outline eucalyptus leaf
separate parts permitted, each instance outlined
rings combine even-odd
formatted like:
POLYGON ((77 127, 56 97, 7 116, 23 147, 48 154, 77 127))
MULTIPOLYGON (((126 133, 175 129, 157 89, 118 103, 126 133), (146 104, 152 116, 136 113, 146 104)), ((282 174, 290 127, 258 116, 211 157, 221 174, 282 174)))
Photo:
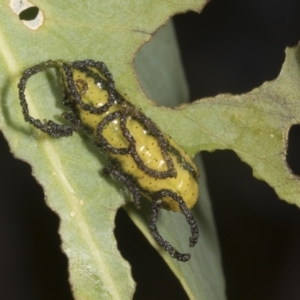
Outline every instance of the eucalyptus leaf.
MULTIPOLYGON (((23 70, 48 59, 61 59, 69 61, 88 59, 100 60, 106 63, 114 75, 118 90, 139 107, 192 155, 204 150, 233 149, 243 161, 252 167, 254 176, 265 181, 273 187, 279 197, 292 204, 300 205, 300 189, 299 180, 290 170, 286 162, 287 139, 289 128, 294 124, 299 124, 299 46, 286 51, 286 59, 278 78, 246 94, 233 96, 228 94, 204 99, 172 109, 159 106, 153 102, 173 106, 187 100, 187 91, 173 32, 170 27, 153 38, 154 33, 174 14, 190 10, 201 11, 206 1, 165 2, 149 0, 141 2, 99 1, 78 2, 64 1, 39 1, 38 6, 42 24, 35 31, 30 28, 9 5, 2 6, 0 23, 1 109, 0 126, 15 156, 28 162, 32 165, 34 175, 44 188, 47 204, 60 216, 60 232, 62 239, 62 248, 69 258, 70 280, 75 299, 132 299, 135 285, 131 277, 130 267, 118 252, 113 232, 116 210, 129 200, 120 185, 101 176, 101 170, 108 162, 83 134, 76 134, 72 137, 59 139, 51 138, 25 123, 20 108, 16 86, 23 70), (152 39, 148 49, 140 49, 133 67, 133 58, 141 46, 152 39)), ((130 203, 125 204, 126 211, 148 239, 161 254, 180 281, 191 299, 225 299, 225 294, 219 252, 211 210, 205 185, 205 175, 201 170, 201 199, 193 211, 200 228, 199 243, 191 250, 192 258, 188 263, 180 263, 172 259, 155 244, 148 230, 149 203, 144 203, 140 212, 130 203)), ((56 80, 56 74, 50 70, 31 79, 26 93, 32 114, 37 118, 61 121, 60 113, 66 109, 62 106, 60 87, 56 80)), ((164 237, 182 251, 188 242, 188 228, 181 214, 163 211, 160 215, 159 227, 164 237)))

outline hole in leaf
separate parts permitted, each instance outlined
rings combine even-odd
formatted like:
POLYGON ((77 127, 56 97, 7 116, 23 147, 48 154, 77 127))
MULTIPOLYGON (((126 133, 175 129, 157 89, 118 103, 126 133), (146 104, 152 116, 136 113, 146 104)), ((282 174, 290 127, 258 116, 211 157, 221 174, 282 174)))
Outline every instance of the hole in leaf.
POLYGON ((10 1, 9 5, 13 12, 22 22, 26 27, 32 30, 36 30, 37 29, 44 23, 44 17, 42 12, 38 7, 26 0, 10 0, 10 1))
POLYGON ((287 163, 294 174, 299 175, 300 175, 300 128, 300 124, 298 125, 294 125, 290 128, 288 136, 288 140, 287 155, 286 157, 287 163))
POLYGON ((30 21, 35 19, 37 16, 39 12, 39 8, 35 6, 31 6, 33 7, 30 7, 22 11, 19 15, 20 20, 30 21))
POLYGON ((155 33, 153 38, 141 47, 137 53, 134 61, 134 65, 141 87, 148 98, 163 106, 174 107, 189 101, 188 92, 183 67, 181 64, 181 60, 174 29, 170 20, 166 25, 162 27, 155 33))

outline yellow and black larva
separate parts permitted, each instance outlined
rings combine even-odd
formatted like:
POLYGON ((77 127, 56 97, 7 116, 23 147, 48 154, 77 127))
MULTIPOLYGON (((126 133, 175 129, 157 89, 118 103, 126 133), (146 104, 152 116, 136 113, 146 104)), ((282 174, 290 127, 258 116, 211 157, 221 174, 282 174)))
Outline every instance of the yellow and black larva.
POLYGON ((83 127, 88 134, 92 136, 97 146, 110 157, 111 165, 104 167, 104 175, 111 175, 125 185, 132 194, 135 205, 140 207, 140 198, 143 196, 152 202, 150 221, 149 227, 152 235, 159 245, 173 257, 180 261, 186 261, 190 259, 190 254, 181 254, 165 240, 160 235, 156 226, 159 208, 162 207, 169 210, 182 212, 191 228, 190 246, 194 246, 198 239, 198 227, 189 209, 196 203, 198 196, 198 170, 190 157, 167 135, 162 132, 153 121, 145 116, 142 111, 130 104, 115 88, 113 77, 103 62, 89 60, 70 62, 49 60, 26 70, 23 74, 18 85, 21 104, 25 120, 37 128, 54 137, 66 137, 83 127), (30 116, 25 95, 26 84, 30 77, 51 67, 59 68, 64 95, 63 103, 72 109, 72 113, 63 113, 62 116, 72 124, 70 125, 58 124, 50 120, 42 122, 30 116))

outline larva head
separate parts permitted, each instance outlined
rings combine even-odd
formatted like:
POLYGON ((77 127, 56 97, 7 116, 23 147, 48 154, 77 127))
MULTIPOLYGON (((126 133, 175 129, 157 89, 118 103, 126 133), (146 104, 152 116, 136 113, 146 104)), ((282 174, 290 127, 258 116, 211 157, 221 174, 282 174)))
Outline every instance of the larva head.
POLYGON ((83 64, 83 62, 77 62, 70 64, 64 64, 62 71, 62 81, 65 89, 66 99, 66 105, 72 106, 77 105, 86 110, 86 108, 84 108, 84 104, 89 106, 91 108, 98 108, 103 106, 109 102, 109 96, 112 91, 111 86, 111 82, 106 79, 97 68, 88 64, 91 61, 86 61, 86 65, 83 64))
POLYGON ((102 121, 105 116, 115 110, 114 105, 117 102, 116 97, 117 93, 114 87, 114 83, 110 73, 108 71, 103 63, 91 61, 82 61, 69 64, 64 64, 62 70, 62 80, 64 87, 65 95, 64 104, 72 108, 75 114, 81 121, 84 127, 95 134, 97 125, 102 121))

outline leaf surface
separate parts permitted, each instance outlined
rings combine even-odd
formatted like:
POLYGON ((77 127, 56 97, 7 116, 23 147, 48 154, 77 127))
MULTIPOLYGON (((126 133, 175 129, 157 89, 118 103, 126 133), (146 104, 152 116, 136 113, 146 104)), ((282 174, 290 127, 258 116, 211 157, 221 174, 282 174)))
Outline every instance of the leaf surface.
MULTIPOLYGON (((163 128, 166 119, 166 113, 177 112, 167 108, 157 108, 142 92, 133 67, 133 57, 142 44, 153 38, 153 33, 173 15, 188 10, 201 10, 205 1, 181 1, 177 2, 149 1, 133 1, 124 3, 120 1, 91 1, 66 1, 32 1, 32 5, 39 7, 39 26, 21 21, 18 15, 22 9, 18 6, 28 2, 10 1, 17 6, 2 5, 0 23, 0 63, 2 71, 0 75, 1 105, 0 126, 15 156, 30 163, 33 169, 33 173, 44 189, 47 203, 59 216, 61 221, 59 231, 62 238, 62 248, 69 258, 70 281, 75 299, 132 299, 135 285, 131 277, 130 267, 118 251, 113 232, 116 210, 128 200, 121 186, 101 176, 101 170, 108 162, 99 152, 84 134, 75 134, 69 138, 53 139, 25 123, 21 111, 18 98, 17 84, 22 72, 27 68, 43 61, 61 59, 68 61, 91 59, 104 61, 114 75, 118 90, 129 98, 131 102, 141 108, 163 128)), ((194 259, 184 265, 161 253, 181 281, 191 299, 224 299, 224 288, 217 242, 210 208, 204 190, 200 206, 194 211, 201 227, 200 246, 191 250, 194 259)), ((174 33, 170 30, 157 45, 136 64, 144 88, 153 91, 151 99, 159 102, 170 98, 174 104, 187 98, 187 92, 174 39, 174 33), (164 66, 160 77, 147 71, 149 59, 157 56, 158 65, 164 66), (160 44, 161 58, 156 52, 160 44), (167 48, 166 43, 171 43, 171 47, 167 48)), ((62 95, 54 71, 47 71, 30 79, 26 90, 26 94, 31 114, 37 119, 52 119, 57 122, 62 122, 60 115, 65 109, 61 102, 62 95)), ((180 249, 188 245, 188 229, 180 214, 162 212, 159 226, 164 237, 180 249)), ((145 204, 141 213, 130 204, 126 204, 126 209, 152 244, 147 227, 149 205, 145 204)), ((176 138, 182 145, 180 132, 187 134, 178 127, 176 138)), ((169 121, 174 121, 175 114, 169 121)))

